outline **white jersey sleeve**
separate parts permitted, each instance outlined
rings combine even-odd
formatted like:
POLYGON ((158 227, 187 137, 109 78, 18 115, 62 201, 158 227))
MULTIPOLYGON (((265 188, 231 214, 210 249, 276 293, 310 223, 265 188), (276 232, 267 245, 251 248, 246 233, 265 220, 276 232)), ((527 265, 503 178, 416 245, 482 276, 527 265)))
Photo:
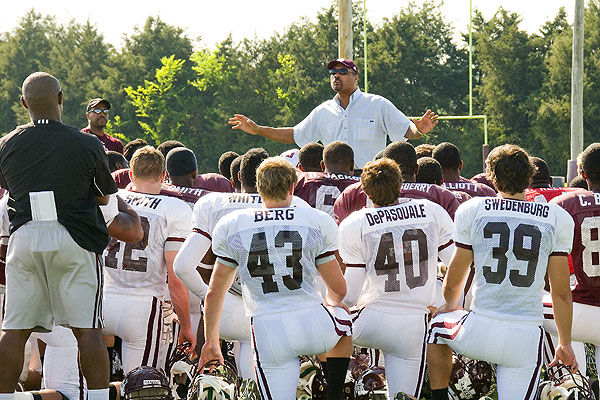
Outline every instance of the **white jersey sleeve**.
POLYGON ((115 217, 119 214, 118 206, 118 202, 117 193, 110 195, 108 204, 99 206, 103 215, 106 225, 106 226, 110 226, 115 217))
POLYGON ((350 267, 365 267, 366 261, 362 239, 362 215, 354 213, 340 223, 338 234, 339 250, 340 256, 345 264, 350 267))
POLYGON ((574 228, 574 221, 570 214, 564 209, 560 207, 556 209, 556 219, 555 226, 560 227, 556 232, 555 241, 552 254, 550 255, 561 254, 566 255, 570 254, 573 246, 574 228))
POLYGON ((454 241, 456 246, 466 248, 472 249, 473 241, 471 237, 471 231, 473 219, 477 210, 476 206, 476 202, 469 202, 464 203, 459 206, 455 214, 454 225, 454 241))
POLYGON ((167 210, 167 237, 165 245, 165 251, 178 251, 185 239, 192 230, 191 225, 192 212, 185 202, 178 202, 176 206, 172 207, 167 210))
POLYGON ((228 240, 230 235, 229 231, 235 228, 236 221, 230 218, 226 219, 225 218, 215 226, 212 239, 212 250, 218 261, 233 268, 238 267, 238 261, 236 255, 231 246, 229 246, 228 240))
POLYGON ((211 227, 210 216, 212 214, 212 210, 213 206, 219 195, 218 193, 211 193, 207 195, 202 197, 195 203, 192 214, 192 223, 191 227, 195 232, 203 234, 210 238, 211 227))

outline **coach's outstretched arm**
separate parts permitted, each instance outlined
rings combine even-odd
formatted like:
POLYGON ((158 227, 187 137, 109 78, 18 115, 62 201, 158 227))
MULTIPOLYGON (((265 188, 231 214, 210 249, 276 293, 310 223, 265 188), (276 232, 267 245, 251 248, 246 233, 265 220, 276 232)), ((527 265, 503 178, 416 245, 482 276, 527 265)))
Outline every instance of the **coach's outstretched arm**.
POLYGON ((577 372, 578 366, 571 344, 572 310, 572 299, 570 285, 567 254, 558 256, 549 256, 547 271, 549 281, 553 307, 553 312, 558 332, 559 340, 559 344, 556 350, 554 359, 549 366, 555 365, 559 361, 570 368, 572 372, 577 372))
POLYGON ((229 119, 228 124, 233 125, 231 129, 240 129, 247 133, 254 135, 258 135, 277 142, 293 144, 294 143, 293 130, 291 127, 275 128, 259 125, 249 118, 240 114, 236 114, 231 118, 229 119))

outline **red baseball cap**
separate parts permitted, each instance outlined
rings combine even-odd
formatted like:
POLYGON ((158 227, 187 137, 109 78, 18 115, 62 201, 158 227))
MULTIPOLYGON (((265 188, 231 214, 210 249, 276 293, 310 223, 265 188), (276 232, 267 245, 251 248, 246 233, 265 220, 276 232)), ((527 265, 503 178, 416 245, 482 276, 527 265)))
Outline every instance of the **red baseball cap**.
POLYGON ((354 62, 348 59, 341 58, 339 59, 333 60, 328 63, 327 67, 328 69, 332 69, 335 64, 340 63, 354 71, 357 75, 358 73, 358 68, 354 62))

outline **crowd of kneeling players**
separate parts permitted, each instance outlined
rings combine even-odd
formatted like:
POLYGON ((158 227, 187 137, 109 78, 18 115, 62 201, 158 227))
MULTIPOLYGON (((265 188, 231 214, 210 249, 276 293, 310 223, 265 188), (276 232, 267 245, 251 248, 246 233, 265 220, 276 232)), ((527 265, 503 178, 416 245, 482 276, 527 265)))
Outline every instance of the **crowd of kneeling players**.
MULTIPOLYGON (((263 149, 250 149, 246 154, 224 153, 219 161, 220 174, 199 174, 194 153, 179 142, 169 141, 155 149, 139 139, 126 144, 123 155, 109 151, 109 164, 120 190, 111 212, 105 209, 109 228, 118 212, 139 218, 142 240, 112 239, 104 254, 104 313, 112 380, 125 380, 124 385, 113 384, 110 398, 166 397, 272 399, 305 398, 449 398, 481 398, 496 389, 501 399, 567 398, 568 391, 579 390, 582 396, 598 396, 598 384, 587 380, 585 343, 595 349, 591 359, 598 359, 600 345, 598 277, 600 273, 600 143, 591 144, 579 157, 580 175, 569 187, 553 187, 547 163, 512 145, 499 146, 489 154, 486 172, 467 180, 461 176, 463 164, 458 148, 450 143, 414 146, 406 142, 393 142, 361 171, 355 171, 352 148, 340 141, 324 146, 314 143, 273 158, 263 149), (214 367, 201 379, 198 367, 216 359, 233 367, 214 367), (529 208, 520 202, 534 201, 529 208), (539 379, 549 381, 538 388, 539 379)), ((78 369, 76 341, 60 329, 30 339, 32 351, 21 375, 22 398, 50 400, 85 396, 85 384, 78 369)))

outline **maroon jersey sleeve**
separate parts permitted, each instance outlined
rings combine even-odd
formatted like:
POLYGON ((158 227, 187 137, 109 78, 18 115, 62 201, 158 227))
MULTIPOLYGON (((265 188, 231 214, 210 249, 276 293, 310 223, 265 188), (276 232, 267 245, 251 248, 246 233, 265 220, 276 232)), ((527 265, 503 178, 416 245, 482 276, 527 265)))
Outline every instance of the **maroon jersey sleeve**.
POLYGON ((403 197, 419 199, 426 199, 438 204, 447 211, 451 218, 453 219, 456 211, 460 204, 454 194, 449 190, 437 185, 421 183, 403 183, 400 197, 403 197))
POLYGON ((334 220, 339 224, 349 215, 353 212, 361 209, 365 207, 367 203, 367 197, 362 188, 360 182, 357 182, 347 187, 336 200, 334 204, 334 220))
POLYGON ((572 253, 573 266, 577 281, 576 285, 573 291, 573 301, 600 307, 600 193, 584 191, 567 193, 552 199, 551 202, 560 205, 572 216, 575 224, 574 229, 574 235, 572 253))
POLYGON ((460 191, 451 191, 454 195, 460 204, 461 204, 472 198, 470 195, 464 192, 460 191))
POLYGON ((488 177, 486 173, 481 173, 472 177, 471 180, 472 182, 477 183, 483 184, 489 187, 495 191, 496 193, 497 191, 493 183, 488 177))
POLYGON ((220 192, 229 193, 234 192, 234 188, 229 180, 225 177, 219 174, 213 173, 207 173, 199 175, 198 176, 196 184, 196 188, 210 191, 215 192, 220 192))
POLYGON ((125 168, 113 172, 112 174, 113 178, 119 189, 125 189, 129 184, 131 182, 129 174, 130 169, 129 168, 125 168))

